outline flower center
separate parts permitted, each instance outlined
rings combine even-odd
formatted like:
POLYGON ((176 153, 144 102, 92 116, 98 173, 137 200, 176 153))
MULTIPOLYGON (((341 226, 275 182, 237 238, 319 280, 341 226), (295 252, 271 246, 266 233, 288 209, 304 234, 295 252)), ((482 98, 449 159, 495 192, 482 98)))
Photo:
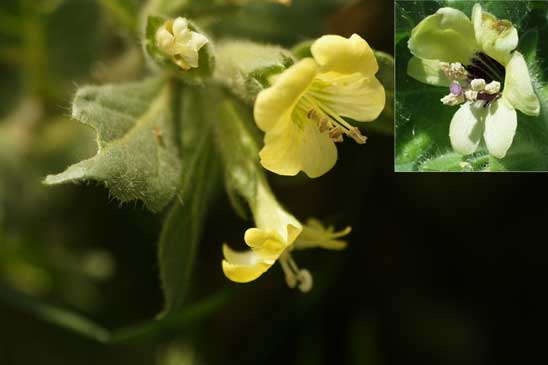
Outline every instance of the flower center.
POLYGON ((484 79, 488 83, 493 81, 497 81, 503 84, 505 79, 505 70, 504 66, 495 60, 484 53, 480 52, 473 57, 470 65, 465 66, 465 68, 468 73, 468 78, 470 82, 474 79, 484 79))
POLYGON ((365 144, 367 139, 358 128, 351 125, 325 103, 321 101, 321 95, 316 95, 317 92, 321 92, 321 86, 314 85, 315 81, 307 92, 300 99, 296 107, 296 112, 293 117, 299 124, 315 122, 321 133, 328 132, 330 138, 335 142, 342 142, 344 135, 353 139, 359 144, 365 144))
POLYGON ((504 83, 505 77, 505 70, 504 66, 484 53, 478 52, 472 59, 470 64, 465 66, 459 63, 445 64, 440 65, 442 70, 448 78, 452 81, 450 87, 450 93, 440 100, 442 103, 451 106, 461 104, 467 101, 471 102, 482 101, 485 108, 502 96, 502 92, 501 87, 504 83))

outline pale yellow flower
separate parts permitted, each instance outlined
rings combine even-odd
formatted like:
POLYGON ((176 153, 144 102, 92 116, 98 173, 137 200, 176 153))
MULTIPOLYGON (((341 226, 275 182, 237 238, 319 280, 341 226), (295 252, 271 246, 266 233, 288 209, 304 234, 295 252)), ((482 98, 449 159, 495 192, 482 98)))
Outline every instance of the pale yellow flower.
POLYGON ((522 54, 516 50, 519 40, 517 30, 510 21, 497 19, 494 15, 482 10, 481 4, 474 4, 470 20, 462 11, 448 7, 441 8, 436 13, 425 18, 412 30, 408 45, 414 57, 409 61, 407 73, 418 81, 437 86, 450 86, 450 94, 441 99, 442 103, 450 106, 461 105, 452 118, 449 130, 449 136, 453 149, 460 154, 466 155, 475 153, 483 137, 489 154, 497 158, 504 158, 513 141, 517 126, 517 109, 528 116, 538 116, 540 112, 540 104, 533 88, 527 64, 522 54))
POLYGON ((165 22, 156 32, 156 44, 160 50, 172 58, 173 62, 184 70, 188 70, 199 66, 199 50, 209 42, 207 38, 202 34, 191 30, 187 19, 179 17, 174 20, 172 19, 165 22))
POLYGON ((291 250, 318 247, 326 249, 339 250, 346 247, 346 243, 338 239, 349 233, 350 227, 340 232, 334 232, 332 227, 325 229, 317 220, 310 220, 307 226, 303 226, 299 221, 279 205, 266 183, 259 181, 256 202, 252 207, 253 216, 257 227, 248 229, 245 233, 244 238, 245 242, 250 249, 242 252, 233 251, 227 244, 223 245, 224 260, 222 262, 223 271, 230 280, 241 283, 253 281, 260 276, 279 260, 285 275, 287 284, 292 288, 298 286, 301 291, 306 292, 312 288, 312 276, 307 270, 299 268, 291 256, 291 250))
POLYGON ((266 169, 281 175, 295 175, 303 170, 309 177, 317 177, 323 175, 333 167, 337 159, 337 151, 334 142, 340 142, 345 134, 360 143, 365 143, 366 138, 360 133, 359 129, 349 124, 343 117, 347 117, 362 122, 375 120, 384 109, 385 101, 385 92, 383 87, 375 76, 378 70, 378 64, 372 50, 364 39, 354 33, 349 39, 334 35, 326 35, 315 41, 311 48, 312 58, 305 58, 270 80, 272 86, 260 92, 254 105, 254 115, 258 127, 265 132, 264 147, 260 153, 261 163, 266 169))

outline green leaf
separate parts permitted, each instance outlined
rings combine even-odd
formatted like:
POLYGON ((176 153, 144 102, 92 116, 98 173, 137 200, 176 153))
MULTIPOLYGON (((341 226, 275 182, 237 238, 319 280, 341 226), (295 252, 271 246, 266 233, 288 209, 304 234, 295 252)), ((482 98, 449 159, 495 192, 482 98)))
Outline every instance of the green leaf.
POLYGON ((329 31, 328 26, 330 18, 346 5, 353 4, 354 0, 305 0, 293 1, 291 7, 263 0, 259 0, 244 6, 242 10, 229 17, 220 17, 212 28, 212 32, 219 37, 231 37, 291 46, 304 39, 316 38, 321 34, 325 34, 329 31))
POLYGON ((254 125, 253 119, 238 108, 237 103, 227 98, 220 104, 215 125, 217 147, 223 160, 225 170, 225 179, 227 190, 236 205, 237 211, 241 212, 245 210, 236 198, 237 196, 241 196, 250 204, 255 200, 258 180, 264 177, 264 172, 259 163, 258 133, 254 125))
POLYGON ((137 29, 137 19, 138 15, 137 0, 99 0, 99 2, 105 9, 109 11, 115 21, 124 27, 132 33, 135 33, 137 29))
POLYGON ((291 49, 291 51, 297 59, 301 59, 309 57, 313 57, 311 52, 311 48, 314 42, 315 42, 315 38, 310 40, 306 40, 298 43, 294 46, 291 49))
POLYGON ((137 83, 81 88, 77 93, 73 103, 72 117, 93 128, 97 134, 98 153, 93 157, 71 166, 61 174, 48 176, 44 182, 49 185, 94 181, 104 184, 116 198, 123 202, 142 200, 147 208, 153 211, 160 211, 173 197, 179 184, 180 168, 180 161, 175 132, 175 123, 171 107, 172 87, 162 79, 150 79, 137 83))
POLYGON ((183 122, 183 136, 188 135, 184 152, 182 183, 179 189, 178 196, 164 223, 159 243, 159 262, 161 281, 165 299, 164 315, 179 311, 185 303, 190 286, 193 268, 203 227, 206 210, 217 185, 218 179, 219 166, 213 143, 213 137, 206 118, 200 108, 200 94, 191 90, 185 90, 182 118, 183 122))
MULTIPOLYGON (((206 45, 199 50, 199 63, 197 68, 193 68, 185 71, 177 65, 163 52, 156 46, 156 35, 157 31, 168 19, 163 17, 155 16, 149 16, 147 19, 145 34, 144 45, 145 53, 150 60, 159 67, 170 72, 175 76, 190 84, 201 84, 212 75, 215 69, 215 53, 211 42, 211 37, 207 37, 210 41, 206 45)), ((189 19, 188 25, 190 30, 203 34, 205 34, 198 26, 189 19)))
MULTIPOLYGON (((541 113, 539 117, 529 117, 518 111, 518 125, 512 146, 504 159, 499 160, 489 156, 484 143, 480 144, 477 152, 471 156, 460 156, 453 153, 449 138, 449 124, 458 107, 446 107, 438 100, 449 92, 446 88, 423 84, 406 75, 407 65, 411 55, 407 47, 406 38, 402 38, 396 46, 396 80, 398 87, 396 103, 396 171, 536 171, 548 169, 548 101, 547 70, 542 62, 547 49, 539 36, 548 30, 545 19, 546 11, 543 7, 532 7, 529 2, 512 2, 488 1, 481 3, 483 8, 501 19, 510 19, 518 29, 520 40, 518 48, 524 55, 529 68, 535 90, 541 103, 541 113)), ((396 8, 396 18, 397 28, 402 32, 407 32, 425 17, 443 6, 455 7, 470 15, 473 2, 428 1, 398 1, 396 8)))
POLYGON ((244 101, 249 103, 253 102, 257 94, 269 84, 268 78, 273 75, 282 72, 294 63, 293 55, 287 50, 278 46, 267 45, 241 40, 231 40, 220 43, 217 47, 218 63, 215 78, 227 87, 244 101))

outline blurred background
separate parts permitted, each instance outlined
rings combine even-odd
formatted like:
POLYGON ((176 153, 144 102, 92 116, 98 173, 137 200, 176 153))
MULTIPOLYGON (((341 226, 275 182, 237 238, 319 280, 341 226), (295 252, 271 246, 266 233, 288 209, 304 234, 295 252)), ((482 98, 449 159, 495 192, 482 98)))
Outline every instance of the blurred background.
MULTIPOLYGON (((95 153, 93 133, 69 118, 71 98, 78 85, 134 80, 146 74, 132 20, 104 0, 3 0, 0 11, 0 365, 41 364, 149 364, 168 365, 219 364, 499 364, 505 360, 518 364, 533 359, 544 337, 535 335, 547 304, 543 294, 546 250, 541 234, 548 216, 544 204, 548 179, 541 175, 418 175, 393 173, 393 136, 371 132, 365 147, 347 143, 340 146, 340 161, 330 173, 317 180, 270 177, 279 199, 300 219, 314 216, 339 227, 353 225, 348 249, 342 252, 310 251, 295 254, 299 264, 314 273, 315 289, 307 295, 288 289, 278 264, 253 283, 238 286, 226 280, 220 268, 222 242, 238 243, 249 224, 236 216, 224 194, 210 208, 194 274, 193 305, 172 323, 152 321, 163 306, 158 276, 156 246, 163 216, 149 213, 140 204, 120 206, 105 189, 94 185, 47 188, 40 184, 44 176, 95 153), (116 334, 114 343, 103 344, 106 330, 116 334)), ((376 49, 393 54, 393 7, 389 1, 295 0, 292 9, 273 4, 252 4, 236 15, 214 23, 212 29, 216 35, 245 37, 291 46, 297 42, 329 32, 347 35, 358 32, 376 49)))

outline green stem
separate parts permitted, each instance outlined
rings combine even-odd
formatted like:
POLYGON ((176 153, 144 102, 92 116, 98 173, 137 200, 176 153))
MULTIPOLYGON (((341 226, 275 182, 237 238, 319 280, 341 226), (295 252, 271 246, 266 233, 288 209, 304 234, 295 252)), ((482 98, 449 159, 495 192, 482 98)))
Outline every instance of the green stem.
POLYGON ((22 25, 23 47, 23 65, 27 92, 34 97, 42 98, 46 97, 48 93, 47 88, 47 80, 46 73, 47 63, 46 59, 47 51, 45 45, 45 38, 46 30, 42 15, 31 0, 23 1, 23 8, 26 15, 22 25))
POLYGON ((19 38, 20 34, 19 30, 21 26, 20 21, 16 17, 6 14, 0 13, 0 34, 2 34, 19 38))
POLYGON ((137 18, 136 9, 131 9, 131 5, 127 5, 123 0, 99 0, 100 4, 104 7, 110 11, 115 20, 126 28, 132 33, 136 32, 137 28, 137 18))
POLYGON ((0 300, 17 310, 21 310, 42 321, 64 329, 92 341, 108 345, 121 345, 130 343, 143 342, 157 337, 195 324, 211 316, 231 300, 233 296, 233 291, 225 290, 214 294, 207 298, 190 305, 176 313, 165 317, 160 320, 152 320, 141 324, 112 331, 108 330, 76 312, 51 305, 40 300, 9 288, 0 286, 0 300))

